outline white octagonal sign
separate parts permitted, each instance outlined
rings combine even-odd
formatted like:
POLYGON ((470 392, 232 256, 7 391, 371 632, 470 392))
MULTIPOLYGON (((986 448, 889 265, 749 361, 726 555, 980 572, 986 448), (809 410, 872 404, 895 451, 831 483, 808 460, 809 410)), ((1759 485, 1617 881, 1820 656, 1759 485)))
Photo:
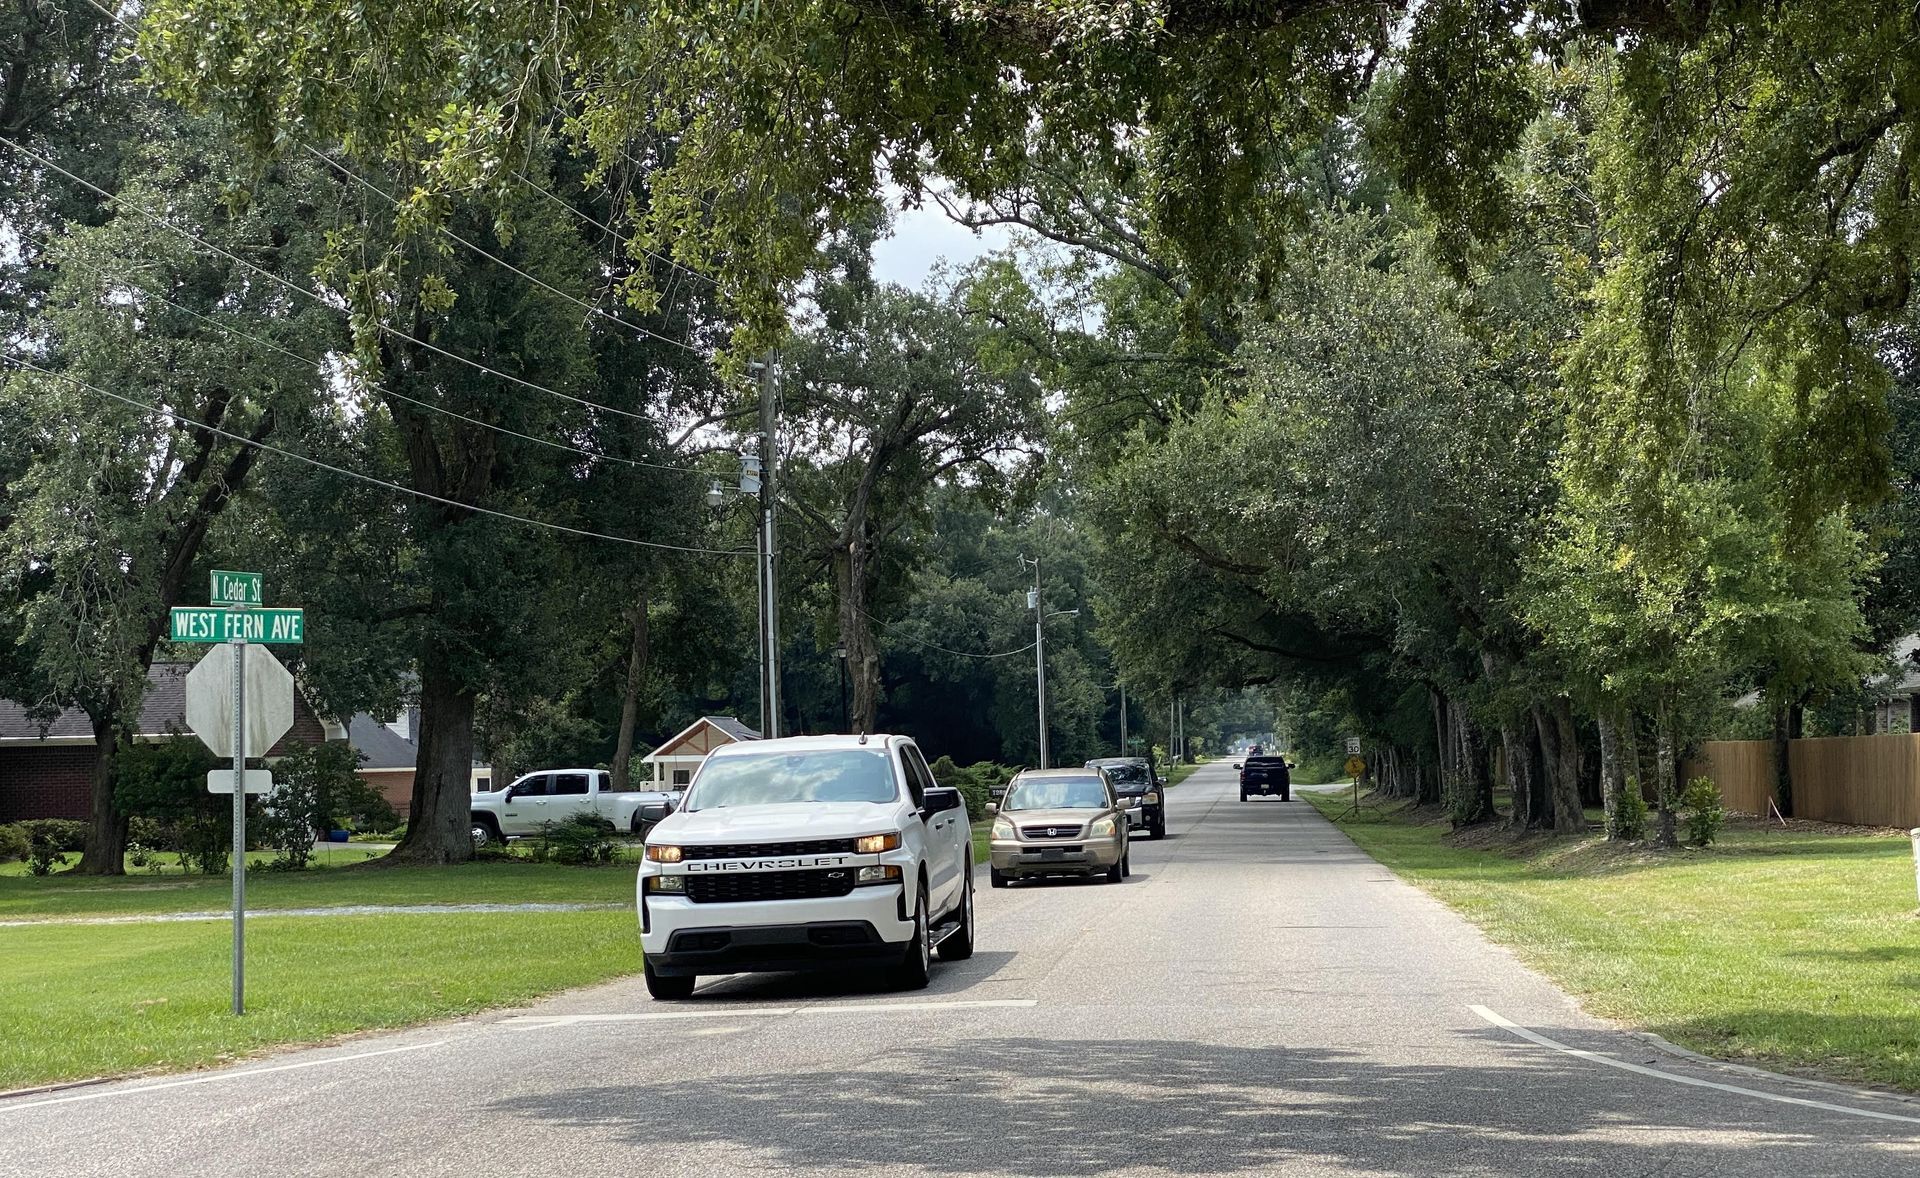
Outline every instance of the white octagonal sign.
MULTIPOLYGON (((292 675, 263 645, 247 644, 245 657, 247 757, 262 757, 292 726, 294 715, 294 681, 292 675)), ((186 719, 191 730, 217 755, 231 756, 233 749, 232 719, 233 705, 233 646, 225 644, 212 648, 186 676, 186 719)))

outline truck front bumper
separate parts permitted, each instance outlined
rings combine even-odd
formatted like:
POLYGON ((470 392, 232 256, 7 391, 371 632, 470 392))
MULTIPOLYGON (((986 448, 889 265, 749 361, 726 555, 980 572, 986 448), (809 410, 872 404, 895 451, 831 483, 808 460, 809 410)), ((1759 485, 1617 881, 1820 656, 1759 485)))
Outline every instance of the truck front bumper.
POLYGON ((862 961, 888 961, 900 957, 916 931, 900 884, 859 886, 846 896, 725 903, 697 903, 683 897, 641 893, 642 949, 656 972, 668 976, 816 969, 862 961))

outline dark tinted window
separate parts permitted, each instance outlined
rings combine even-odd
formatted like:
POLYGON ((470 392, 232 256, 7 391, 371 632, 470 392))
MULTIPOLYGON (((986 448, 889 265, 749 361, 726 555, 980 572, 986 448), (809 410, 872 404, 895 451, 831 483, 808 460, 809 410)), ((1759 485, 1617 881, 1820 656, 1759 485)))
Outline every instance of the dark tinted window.
POLYGON ((588 785, 588 776, 584 774, 554 774, 552 778, 552 794, 556 796, 567 795, 585 795, 589 792, 588 785))
POLYGON ((925 790, 935 785, 931 773, 919 751, 914 746, 903 746, 902 757, 910 792, 911 799, 917 808, 925 804, 925 790))
POLYGON ((525 779, 512 787, 514 798, 533 798, 547 796, 549 791, 549 778, 545 775, 538 775, 525 779))

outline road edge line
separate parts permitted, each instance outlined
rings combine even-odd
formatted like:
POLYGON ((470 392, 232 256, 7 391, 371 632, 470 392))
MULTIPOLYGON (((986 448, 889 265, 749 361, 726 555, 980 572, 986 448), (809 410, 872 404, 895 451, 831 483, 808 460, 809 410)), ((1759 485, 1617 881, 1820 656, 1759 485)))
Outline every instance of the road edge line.
POLYGON ((451 1041, 443 1039, 421 1044, 412 1044, 313 1060, 304 1060, 269 1066, 232 1071, 221 1071, 132 1087, 110 1089, 22 1102, 0 1101, 0 1114, 55 1105, 141 1094, 194 1085, 247 1078, 255 1076, 422 1050, 442 1046, 451 1041))
POLYGON ((1484 1006, 1469 1004, 1468 1009, 1488 1023, 1523 1039, 1556 1052, 1632 1073, 1687 1086, 1707 1088, 1782 1104, 1787 1104, 1862 1118, 1920 1125, 1920 1116, 1910 1116, 1834 1104, 1807 1098, 1783 1095, 1695 1077, 1686 1076, 1617 1059, 1604 1054, 1570 1046, 1515 1023, 1484 1006))

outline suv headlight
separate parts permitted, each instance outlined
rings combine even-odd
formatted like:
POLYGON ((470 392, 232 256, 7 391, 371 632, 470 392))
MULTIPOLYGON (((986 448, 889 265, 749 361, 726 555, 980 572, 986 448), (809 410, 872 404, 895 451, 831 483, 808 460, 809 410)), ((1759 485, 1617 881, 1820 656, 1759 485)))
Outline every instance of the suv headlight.
POLYGON ((1116 824, 1114 818, 1109 815, 1095 820, 1089 829, 1088 837, 1097 839, 1111 837, 1116 833, 1116 824))
POLYGON ((896 832, 859 837, 856 841, 856 853, 865 854, 878 854, 897 849, 901 846, 901 834, 896 832))
POLYGON ((661 863, 680 863, 683 858, 683 849, 677 845, 651 845, 646 846, 646 858, 650 861, 661 863))
POLYGON ((1011 821, 1003 817, 995 818, 990 834, 991 839, 1006 840, 1016 839, 1015 828, 1011 821))
POLYGON ((1151 805, 1160 803, 1160 795, 1156 792, 1147 792, 1143 797, 1143 803, 1151 805))

